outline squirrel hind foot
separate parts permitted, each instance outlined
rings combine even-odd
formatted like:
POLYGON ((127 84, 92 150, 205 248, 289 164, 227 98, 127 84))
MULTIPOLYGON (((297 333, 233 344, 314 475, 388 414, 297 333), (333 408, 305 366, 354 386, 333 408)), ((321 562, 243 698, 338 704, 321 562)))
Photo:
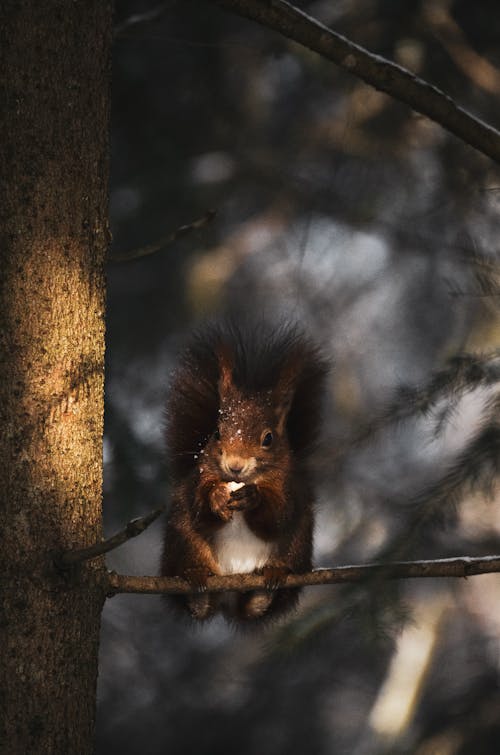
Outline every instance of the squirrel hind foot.
POLYGON ((193 594, 189 596, 187 603, 192 618, 201 621, 208 619, 214 614, 214 607, 212 597, 209 593, 200 593, 198 594, 193 594))
POLYGON ((219 595, 218 609, 229 623, 235 623, 240 626, 263 618, 270 607, 274 597, 272 593, 267 590, 257 590, 250 593, 246 593, 230 592, 219 595))
POLYGON ((268 610, 273 600, 273 594, 267 590, 257 590, 249 594, 245 595, 239 607, 242 618, 251 620, 263 617, 268 610))

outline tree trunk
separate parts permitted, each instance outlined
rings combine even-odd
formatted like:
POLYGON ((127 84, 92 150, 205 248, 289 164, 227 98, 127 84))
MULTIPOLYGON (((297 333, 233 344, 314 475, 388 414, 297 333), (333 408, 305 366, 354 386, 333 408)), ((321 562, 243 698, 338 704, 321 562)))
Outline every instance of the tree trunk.
POLYGON ((101 537, 101 502, 104 330, 104 257, 107 243, 108 117, 109 56, 111 40, 111 0, 5 0, 0 23, 1 116, 0 125, 0 169, 3 175, 0 208, 0 495, 1 504, 0 575, 2 586, 0 705, 0 750, 10 753, 90 753, 92 749, 99 626, 104 597, 102 560, 63 574, 54 566, 54 552, 91 543, 101 537))

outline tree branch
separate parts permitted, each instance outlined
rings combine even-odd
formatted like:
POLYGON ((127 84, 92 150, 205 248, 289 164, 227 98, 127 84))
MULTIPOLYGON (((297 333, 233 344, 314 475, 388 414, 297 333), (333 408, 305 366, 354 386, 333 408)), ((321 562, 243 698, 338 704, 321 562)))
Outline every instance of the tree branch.
POLYGON ((208 210, 205 215, 189 224, 181 226, 171 233, 163 237, 153 244, 121 254, 110 254, 107 259, 107 262, 126 262, 156 253, 166 247, 178 240, 185 235, 203 227, 213 220, 216 214, 216 210, 208 210))
POLYGON ((141 24, 157 20, 169 9, 169 3, 164 2, 144 12, 132 14, 114 28, 114 37, 116 38, 122 36, 131 27, 141 24))
POLYGON ((314 19, 284 0, 210 0, 216 4, 228 10, 255 21, 268 28, 272 29, 318 53, 374 87, 407 104, 416 111, 428 117, 494 161, 500 164, 500 132, 472 115, 457 105, 450 97, 434 86, 402 67, 368 51, 314 19))
POLYGON ((56 563, 61 568, 66 568, 77 563, 96 558, 120 546, 130 539, 135 537, 140 534, 165 511, 165 507, 162 507, 141 518, 136 518, 130 521, 122 531, 103 541, 82 549, 66 551, 56 557, 56 563))
MULTIPOLYGON (((310 585, 335 584, 361 581, 376 576, 386 579, 454 577, 464 578, 480 574, 500 572, 500 556, 470 557, 461 557, 435 560, 400 562, 346 566, 315 570, 304 574, 289 574, 282 587, 296 587, 310 585)), ((177 577, 128 576, 110 572, 109 577, 108 598, 120 593, 173 594, 187 594, 193 591, 187 580, 177 577)), ((239 591, 244 592, 265 587, 264 577, 256 574, 239 574, 227 576, 215 576, 208 579, 207 590, 213 592, 239 591)))

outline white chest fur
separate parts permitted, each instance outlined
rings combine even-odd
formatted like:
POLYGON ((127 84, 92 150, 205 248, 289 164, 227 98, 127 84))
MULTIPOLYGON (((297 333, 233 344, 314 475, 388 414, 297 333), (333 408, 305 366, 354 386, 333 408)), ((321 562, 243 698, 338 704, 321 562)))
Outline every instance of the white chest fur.
POLYGON ((272 550, 272 544, 257 537, 249 528, 246 523, 242 512, 235 512, 231 520, 227 523, 217 532, 214 544, 215 556, 220 566, 221 574, 249 573, 264 566, 270 557, 272 550))

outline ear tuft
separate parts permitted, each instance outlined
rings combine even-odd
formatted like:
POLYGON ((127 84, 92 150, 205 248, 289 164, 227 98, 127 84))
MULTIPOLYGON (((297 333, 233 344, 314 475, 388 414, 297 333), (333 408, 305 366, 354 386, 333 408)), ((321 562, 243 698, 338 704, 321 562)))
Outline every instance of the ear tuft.
POLYGON ((221 399, 234 388, 233 379, 233 371, 234 369, 233 358, 230 350, 226 344, 220 344, 217 350, 217 356, 219 367, 219 382, 218 380, 219 395, 221 399))
POLYGON ((287 420, 291 405, 294 397, 297 381, 301 367, 301 358, 295 349, 288 356, 281 370, 277 385, 274 391, 274 398, 276 410, 277 422, 277 429, 280 435, 284 433, 287 420))

